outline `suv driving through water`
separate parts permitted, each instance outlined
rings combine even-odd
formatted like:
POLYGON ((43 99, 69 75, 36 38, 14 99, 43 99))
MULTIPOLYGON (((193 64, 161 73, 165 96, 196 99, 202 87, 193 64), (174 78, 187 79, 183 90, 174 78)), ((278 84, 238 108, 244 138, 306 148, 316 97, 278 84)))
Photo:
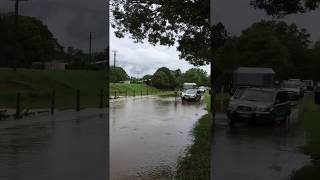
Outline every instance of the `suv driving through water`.
POLYGON ((279 122, 289 120, 291 111, 291 106, 287 90, 278 89, 264 88, 246 88, 241 90, 242 91, 237 98, 230 99, 230 101, 227 110, 227 115, 230 120, 230 125, 234 125, 235 122, 247 121, 252 122, 268 121, 271 122, 279 122))

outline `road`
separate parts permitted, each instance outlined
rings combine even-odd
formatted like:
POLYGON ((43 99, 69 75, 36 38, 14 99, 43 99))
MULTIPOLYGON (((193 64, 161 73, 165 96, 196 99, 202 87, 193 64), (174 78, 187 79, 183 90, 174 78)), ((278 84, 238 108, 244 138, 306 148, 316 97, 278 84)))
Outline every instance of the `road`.
POLYGON ((175 98, 163 98, 153 96, 142 98, 129 98, 111 103, 110 108, 110 170, 111 180, 130 180, 172 179, 175 173, 178 158, 184 155, 187 146, 192 143, 192 138, 190 133, 194 125, 200 117, 206 114, 203 101, 199 103, 187 103, 175 102, 175 98))
POLYGON ((73 111, 69 111, 57 112, 55 116, 46 115, 32 116, 19 120, 9 119, 4 121, 0 121, 0 180, 84 180, 107 179, 107 130, 108 121, 107 116, 107 110, 93 109, 87 109, 78 113, 73 111))
POLYGON ((246 124, 238 124, 231 129, 228 125, 228 119, 224 113, 218 113, 216 117, 216 125, 214 131, 212 147, 212 179, 217 180, 271 180, 283 180, 288 178, 292 172, 310 163, 309 157, 301 153, 298 148, 305 144, 305 134, 301 123, 298 118, 298 111, 296 107, 291 114, 291 122, 288 130, 285 125, 279 125, 273 126, 265 124, 262 124, 254 126, 246 124))

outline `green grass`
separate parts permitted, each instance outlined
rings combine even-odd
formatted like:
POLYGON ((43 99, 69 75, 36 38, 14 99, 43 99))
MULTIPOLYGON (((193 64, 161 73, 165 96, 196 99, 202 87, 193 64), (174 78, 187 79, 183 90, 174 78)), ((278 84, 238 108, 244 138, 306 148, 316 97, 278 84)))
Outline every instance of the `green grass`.
POLYGON ((146 85, 147 84, 133 84, 115 83, 110 83, 110 88, 109 92, 111 96, 113 96, 115 95, 115 91, 117 96, 127 96, 125 95, 132 96, 137 96, 141 95, 141 91, 142 91, 142 95, 160 95, 165 96, 174 94, 174 92, 172 91, 166 91, 160 90, 154 87, 146 85))
POLYGON ((200 119, 192 130, 192 134, 194 138, 193 144, 187 149, 187 154, 178 160, 177 174, 176 180, 209 180, 210 176, 211 148, 211 131, 212 121, 210 115, 205 115, 200 119))
POLYGON ((204 96, 204 100, 206 105, 206 109, 209 113, 210 112, 211 106, 211 97, 209 93, 205 93, 204 96))
POLYGON ((291 178, 291 179, 298 180, 316 180, 320 179, 320 106, 315 104, 314 105, 313 97, 311 96, 306 96, 303 102, 300 107, 300 112, 303 123, 306 133, 307 142, 306 144, 302 149, 304 153, 310 155, 312 160, 312 164, 304 167, 295 172, 291 178))
POLYGON ((0 108, 15 108, 16 94, 21 92, 22 104, 23 108, 45 108, 49 107, 50 101, 50 94, 54 88, 55 89, 56 95, 56 108, 71 108, 75 107, 76 90, 79 89, 81 97, 80 101, 81 103, 81 107, 97 107, 99 103, 99 99, 100 89, 105 89, 106 85, 107 75, 106 71, 73 70, 59 71, 61 70, 44 70, 22 69, 18 69, 16 73, 12 69, 0 68, 0 108))
POLYGON ((188 147, 184 156, 179 158, 178 162, 176 179, 179 180, 209 180, 210 178, 210 173, 211 151, 211 135, 212 119, 209 114, 211 106, 211 96, 207 93, 204 94, 204 99, 206 106, 205 108, 209 113, 200 118, 192 130, 192 135, 194 139, 192 145, 188 147))

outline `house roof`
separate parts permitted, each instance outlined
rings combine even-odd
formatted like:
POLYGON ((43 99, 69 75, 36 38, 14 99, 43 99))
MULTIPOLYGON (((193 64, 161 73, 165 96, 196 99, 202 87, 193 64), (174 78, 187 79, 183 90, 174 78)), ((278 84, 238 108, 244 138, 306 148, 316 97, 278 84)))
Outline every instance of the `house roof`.
POLYGON ((275 74, 275 73, 272 68, 266 68, 250 67, 239 67, 236 71, 235 69, 235 73, 244 73, 251 74, 249 73, 256 74, 275 74))

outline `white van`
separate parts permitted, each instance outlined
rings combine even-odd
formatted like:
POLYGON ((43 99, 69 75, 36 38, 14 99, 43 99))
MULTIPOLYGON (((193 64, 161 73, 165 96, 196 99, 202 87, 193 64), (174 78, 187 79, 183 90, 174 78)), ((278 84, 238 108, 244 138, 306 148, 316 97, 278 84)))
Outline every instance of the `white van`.
POLYGON ((190 89, 197 89, 197 84, 195 83, 184 83, 183 86, 183 91, 190 89))

